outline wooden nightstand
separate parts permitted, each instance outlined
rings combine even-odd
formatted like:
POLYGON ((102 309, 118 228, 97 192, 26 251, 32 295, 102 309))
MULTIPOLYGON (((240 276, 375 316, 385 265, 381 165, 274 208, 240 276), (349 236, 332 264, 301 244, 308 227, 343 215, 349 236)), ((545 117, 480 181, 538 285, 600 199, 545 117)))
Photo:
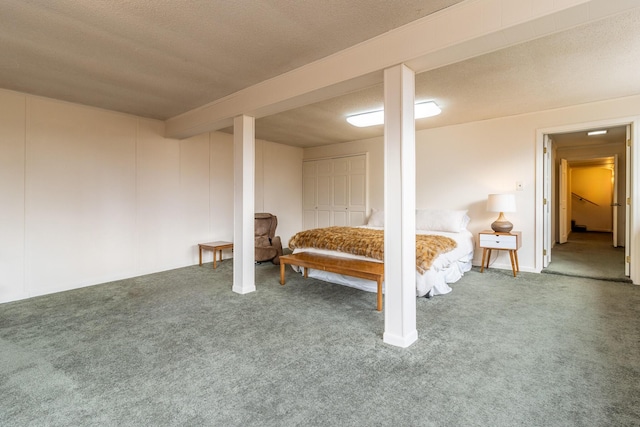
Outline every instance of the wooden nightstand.
POLYGON ((509 252, 514 278, 516 275, 519 270, 517 251, 521 246, 521 231, 512 231, 509 233, 495 232, 491 230, 486 230, 479 233, 479 247, 483 249, 481 272, 484 270, 486 261, 486 268, 488 268, 492 250, 508 250, 509 252))

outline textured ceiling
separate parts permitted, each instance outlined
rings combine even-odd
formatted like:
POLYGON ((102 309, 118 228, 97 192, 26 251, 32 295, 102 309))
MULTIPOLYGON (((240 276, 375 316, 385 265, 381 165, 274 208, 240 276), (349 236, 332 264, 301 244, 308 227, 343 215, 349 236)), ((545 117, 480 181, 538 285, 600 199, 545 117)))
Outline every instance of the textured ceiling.
POLYGON ((331 54, 457 3, 462 0, 303 0, 198 0, 119 0, 97 1, 59 0, 1 0, 0 12, 0 87, 13 90, 164 120, 331 54))
MULTIPOLYGON (((423 129, 538 111, 614 98, 640 94, 640 30, 640 8, 630 12, 566 31, 427 72, 416 75, 416 100, 434 100, 444 109, 441 115, 416 121, 416 128, 423 129)), ((383 108, 383 86, 379 85, 366 90, 257 120, 256 134, 259 138, 303 146, 314 146, 379 136, 383 135, 383 125, 362 129, 351 126, 345 120, 347 115, 383 108)))
MULTIPOLYGON (((0 87, 157 119, 170 118, 383 33, 457 3, 462 0, 306 0, 234 1, 112 0, 105 2, 80 2, 76 0, 2 0, 0 10, 0 87)), ((640 94, 640 81, 637 77, 640 61, 640 7, 620 15, 417 75, 416 86, 417 100, 435 99, 443 108, 441 116, 416 121, 419 129, 518 114, 625 96, 640 94)), ((351 127, 343 120, 347 115, 382 107, 382 85, 256 120, 256 137, 303 147, 355 140, 382 135, 382 126, 364 129, 351 127)))

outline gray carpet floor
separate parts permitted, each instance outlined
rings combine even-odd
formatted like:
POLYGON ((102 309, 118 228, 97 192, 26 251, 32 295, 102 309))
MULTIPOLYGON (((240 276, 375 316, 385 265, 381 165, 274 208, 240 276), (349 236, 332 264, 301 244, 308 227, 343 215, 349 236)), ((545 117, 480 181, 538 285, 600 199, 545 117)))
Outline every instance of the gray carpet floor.
POLYGON ((551 262, 547 268, 542 271, 546 273, 567 275, 571 276, 630 282, 629 278, 625 274, 625 247, 612 247, 612 233, 590 232, 570 232, 567 243, 555 245, 551 253, 551 262))
POLYGON ((447 296, 417 299, 418 342, 403 350, 383 343, 384 315, 375 310, 375 294, 299 277, 289 270, 285 287, 278 284, 278 268, 269 264, 256 265, 257 291, 243 296, 231 292, 232 261, 224 260, 215 271, 206 264, 0 305, 0 426, 556 426, 639 426, 640 418, 640 287, 631 284, 554 275, 521 273, 515 279, 510 271, 493 269, 481 273, 475 269, 465 275, 447 296))

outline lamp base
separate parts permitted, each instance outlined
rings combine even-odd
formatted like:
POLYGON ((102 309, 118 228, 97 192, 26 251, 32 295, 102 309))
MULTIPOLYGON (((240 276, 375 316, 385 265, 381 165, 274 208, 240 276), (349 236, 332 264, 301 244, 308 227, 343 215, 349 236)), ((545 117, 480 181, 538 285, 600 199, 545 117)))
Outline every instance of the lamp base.
POLYGON ((513 229, 513 225, 511 222, 507 221, 499 221, 497 220, 491 224, 492 231, 504 233, 508 233, 513 229))

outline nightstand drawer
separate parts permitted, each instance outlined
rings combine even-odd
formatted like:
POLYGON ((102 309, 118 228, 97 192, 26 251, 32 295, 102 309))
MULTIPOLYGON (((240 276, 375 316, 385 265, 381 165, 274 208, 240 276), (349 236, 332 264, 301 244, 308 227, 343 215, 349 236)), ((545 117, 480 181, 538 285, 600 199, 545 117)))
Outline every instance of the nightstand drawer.
POLYGON ((493 234, 480 234, 480 247, 484 248, 501 249, 509 249, 514 250, 518 248, 517 235, 493 234))

